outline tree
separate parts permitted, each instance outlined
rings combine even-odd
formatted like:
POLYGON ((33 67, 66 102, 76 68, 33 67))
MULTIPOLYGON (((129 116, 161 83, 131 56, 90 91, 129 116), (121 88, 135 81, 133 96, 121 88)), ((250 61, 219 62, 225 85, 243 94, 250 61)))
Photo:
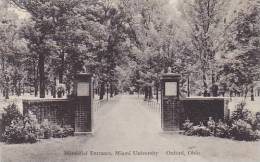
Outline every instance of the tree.
POLYGON ((260 64, 260 58, 259 54, 260 50, 260 42, 259 38, 260 32, 259 16, 260 10, 259 1, 244 1, 243 5, 243 10, 238 10, 233 18, 234 23, 229 27, 228 32, 226 36, 226 42, 224 45, 224 49, 225 53, 221 55, 222 59, 221 69, 220 73, 223 79, 222 80, 226 82, 233 83, 245 90, 244 95, 247 96, 248 91, 251 90, 251 99, 254 100, 253 87, 253 81, 257 79, 259 75, 260 71, 259 62, 260 64))
POLYGON ((189 26, 189 35, 191 42, 193 46, 193 52, 199 60, 199 65, 201 69, 203 83, 204 93, 207 93, 208 85, 208 81, 207 83, 208 78, 207 76, 212 72, 212 85, 215 82, 214 71, 216 67, 215 58, 216 53, 218 49, 218 41, 220 40, 221 32, 221 28, 223 16, 223 9, 225 5, 224 1, 216 0, 196 0, 192 1, 183 1, 182 13, 187 22, 189 26))
POLYGON ((81 0, 69 1, 62 0, 54 1, 50 0, 48 1, 34 0, 32 1, 13 1, 21 8, 25 10, 30 13, 31 19, 32 21, 24 28, 23 33, 24 38, 28 41, 28 46, 30 50, 31 54, 36 54, 38 58, 37 59, 38 65, 37 71, 39 75, 40 98, 44 98, 45 94, 46 84, 45 86, 46 78, 46 69, 45 67, 46 63, 54 65, 50 69, 54 75, 58 72, 60 84, 63 82, 63 76, 66 62, 75 60, 69 65, 73 68, 68 70, 73 74, 78 71, 75 69, 82 70, 83 60, 85 55, 79 55, 86 51, 81 51, 82 44, 88 41, 86 38, 88 35, 83 31, 81 27, 77 26, 80 22, 80 18, 77 17, 77 8, 80 4, 81 0), (68 61, 64 60, 66 56, 68 59, 68 61), (58 67, 55 63, 58 61, 58 67))
POLYGON ((3 89, 3 94, 7 100, 9 97, 9 91, 12 86, 16 89, 16 93, 18 91, 17 86, 21 79, 21 74, 18 70, 21 64, 20 63, 20 59, 21 57, 20 52, 21 52, 17 45, 17 44, 21 43, 18 36, 19 23, 17 20, 17 15, 8 10, 9 5, 7 1, 1 1, 0 7, 1 11, 0 15, 0 46, 1 68, 1 77, 0 81, 2 86, 1 89, 3 89))

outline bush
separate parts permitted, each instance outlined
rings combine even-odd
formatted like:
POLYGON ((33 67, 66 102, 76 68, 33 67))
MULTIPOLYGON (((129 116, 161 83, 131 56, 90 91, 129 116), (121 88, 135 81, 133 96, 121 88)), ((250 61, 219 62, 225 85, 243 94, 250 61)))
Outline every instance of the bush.
POLYGON ((258 137, 256 132, 254 131, 253 130, 251 125, 245 121, 240 119, 237 121, 236 121, 233 123, 231 128, 230 129, 230 133, 232 137, 236 140, 238 140, 243 141, 241 140, 249 141, 253 141, 257 140, 258 137))
POLYGON ((216 125, 215 132, 215 134, 213 134, 217 137, 224 138, 230 138, 230 131, 229 133, 230 129, 228 125, 228 124, 221 122, 223 121, 218 121, 220 122, 216 125))
POLYGON ((63 138, 64 137, 63 134, 63 128, 62 128, 58 125, 54 125, 51 127, 52 135, 54 138, 63 138))
POLYGON ((212 135, 215 135, 216 125, 215 121, 211 118, 213 117, 209 117, 209 120, 207 122, 207 127, 210 131, 211 136, 212 135))
POLYGON ((40 131, 39 138, 48 139, 52 137, 52 134, 50 124, 48 120, 49 119, 43 119, 45 120, 41 123, 40 127, 40 131))
POLYGON ((18 106, 14 104, 10 104, 12 105, 8 105, 5 109, 4 107, 3 121, 3 125, 6 126, 7 126, 11 125, 11 122, 15 119, 19 119, 23 117, 23 116, 19 111, 17 107, 18 106))
POLYGON ((5 108, 5 114, 3 117, 3 123, 5 127, 4 131, 1 135, 1 139, 2 141, 10 144, 27 143, 34 143, 38 141, 38 139, 48 139, 52 137, 57 138, 61 138, 74 135, 74 129, 69 126, 65 126, 64 128, 58 125, 51 125, 46 118, 40 125, 37 121, 36 116, 35 116, 29 113, 28 115, 24 116, 19 112, 16 105, 12 104, 5 108))
POLYGON ((37 142, 37 135, 39 131, 39 128, 36 121, 31 118, 30 116, 26 116, 26 117, 14 119, 11 122, 10 126, 7 126, 3 135, 3 141, 11 144, 24 143, 33 143, 37 142))
POLYGON ((254 129, 255 122, 256 120, 252 112, 247 109, 246 108, 246 103, 244 102, 242 102, 237 105, 237 109, 232 113, 232 119, 231 117, 232 123, 232 124, 230 128, 230 133, 233 139, 237 140, 254 141, 258 139, 258 137, 256 132, 254 129))
POLYGON ((209 119, 207 127, 202 124, 202 123, 198 126, 192 126, 194 125, 189 122, 191 121, 185 121, 184 125, 183 123, 183 128, 185 132, 184 134, 186 135, 193 136, 206 136, 213 135, 217 137, 224 138, 231 138, 233 139, 243 141, 241 140, 248 141, 254 141, 260 138, 259 130, 256 129, 257 122, 252 113, 252 112, 247 109, 246 110, 246 105, 243 101, 237 105, 237 109, 232 113, 232 115, 231 119, 228 124, 221 121, 221 120, 216 124, 210 117, 209 119))
POLYGON ((67 127, 62 128, 62 127, 58 125, 54 125, 51 127, 52 135, 54 138, 62 138, 70 136, 73 136, 74 134, 74 129, 70 127, 67 126, 67 127))
POLYGON ((185 132, 190 130, 193 126, 193 124, 194 123, 190 122, 190 120, 185 120, 185 123, 183 125, 183 129, 185 132))
POLYGON ((211 133, 210 129, 203 125, 201 121, 201 124, 197 126, 193 126, 193 122, 192 124, 191 122, 187 120, 183 125, 184 131, 185 131, 184 134, 190 136, 210 136, 211 133))
POLYGON ((211 135, 210 128, 209 130, 206 126, 202 126, 198 125, 200 126, 193 126, 191 130, 187 132, 188 134, 186 135, 193 136, 200 136, 204 137, 209 136, 211 135))
POLYGON ((254 122, 254 117, 252 112, 247 109, 246 108, 246 103, 244 102, 242 102, 238 104, 236 110, 232 113, 231 118, 232 121, 236 121, 241 120, 245 121, 250 124, 252 125, 254 122))
POLYGON ((69 136, 74 136, 74 129, 68 126, 66 127, 64 127, 64 133, 66 137, 69 136))

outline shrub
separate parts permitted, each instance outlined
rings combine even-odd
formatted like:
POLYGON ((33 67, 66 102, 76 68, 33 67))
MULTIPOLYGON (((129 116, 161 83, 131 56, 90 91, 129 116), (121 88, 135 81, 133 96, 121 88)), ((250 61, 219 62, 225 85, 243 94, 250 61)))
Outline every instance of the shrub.
POLYGON ((231 116, 231 120, 235 121, 242 120, 243 120, 252 125, 254 122, 254 117, 252 112, 247 109, 246 108, 246 103, 244 102, 242 102, 238 104, 236 110, 233 112, 231 116))
POLYGON ((224 138, 230 138, 230 131, 229 133, 230 128, 229 128, 228 124, 225 123, 221 121, 219 121, 216 126, 215 130, 215 134, 213 134, 217 137, 224 138))
POLYGON ((4 107, 3 121, 3 125, 6 126, 7 126, 11 125, 11 122, 15 119, 19 119, 23 117, 23 116, 19 111, 17 107, 18 106, 14 104, 10 104, 12 105, 8 105, 5 109, 4 107))
POLYGON ((4 131, 3 137, 4 141, 11 144, 24 143, 33 143, 37 142, 37 135, 39 131, 39 128, 36 121, 34 120, 29 116, 25 116, 25 117, 13 119, 11 122, 11 124, 5 128, 5 133, 4 131))
POLYGON ((203 125, 201 121, 201 124, 197 126, 193 126, 193 123, 191 123, 188 121, 187 121, 183 124, 184 132, 185 130, 184 134, 190 136, 210 136, 211 134, 211 133, 210 129, 203 125))
POLYGON ((45 120, 41 123, 40 127, 40 131, 39 138, 48 139, 52 137, 52 134, 50 125, 51 125, 48 120, 49 119, 43 119, 45 120))
POLYGON ((209 120, 207 122, 207 128, 209 128, 210 132, 211 135, 215 135, 216 125, 215 121, 211 118, 213 117, 209 117, 209 120))
POLYGON ((64 129, 64 133, 66 137, 69 136, 74 136, 74 129, 69 126, 65 126, 64 129))
POLYGON ((183 125, 183 129, 185 132, 190 130, 193 126, 193 124, 194 123, 190 122, 190 120, 185 120, 185 123, 183 125))
POLYGON ((52 135, 54 138, 63 138, 63 128, 62 128, 58 125, 54 125, 51 127, 52 135))
POLYGON ((74 134, 74 129, 70 127, 66 127, 62 128, 61 126, 57 125, 53 125, 51 128, 52 134, 54 138, 62 138, 70 136, 73 136, 74 134))
POLYGON ((74 129, 69 126, 65 126, 64 128, 58 125, 51 125, 46 118, 41 124, 38 124, 37 120, 35 116, 29 113, 28 115, 24 116, 19 112, 16 105, 13 104, 8 106, 8 107, 4 109, 6 113, 3 117, 3 122, 5 125, 5 129, 2 135, 2 141, 10 144, 27 143, 33 143, 37 142, 40 138, 48 139, 52 137, 57 138, 61 138, 74 135, 74 129))
POLYGON ((237 109, 232 113, 232 116, 230 121, 228 121, 228 124, 221 121, 221 120, 216 124, 210 117, 208 122, 207 123, 207 127, 205 127, 202 123, 198 126, 193 126, 190 122, 190 121, 184 123, 183 126, 185 133, 184 132, 185 135, 194 136, 206 136, 213 135, 217 137, 224 138, 231 138, 233 139, 243 141, 241 140, 250 141, 254 141, 260 138, 259 130, 257 130, 257 122, 253 115, 253 113, 247 109, 246 110, 246 105, 243 101, 237 105, 237 109))
POLYGON ((246 108, 246 103, 244 102, 242 102, 237 105, 237 109, 232 113, 232 119, 231 117, 232 123, 232 124, 230 128, 230 135, 236 140, 254 141, 258 139, 258 137, 256 132, 254 129, 255 121, 256 121, 254 117, 252 112, 247 109, 246 108))
POLYGON ((245 121, 240 119, 237 121, 236 121, 233 123, 231 128, 230 129, 230 133, 232 137, 236 140, 238 140, 243 141, 241 140, 249 141, 253 141, 257 140, 258 136, 257 138, 257 133, 254 131, 253 130, 251 125, 245 121))
POLYGON ((206 126, 202 126, 198 125, 200 126, 193 126, 191 130, 190 132, 189 130, 189 135, 192 136, 203 136, 204 137, 212 135, 211 134, 210 128, 209 130, 206 126))
POLYGON ((184 124, 183 125, 184 134, 190 136, 191 136, 192 133, 191 132, 193 129, 193 123, 190 122, 190 120, 186 120, 184 124))

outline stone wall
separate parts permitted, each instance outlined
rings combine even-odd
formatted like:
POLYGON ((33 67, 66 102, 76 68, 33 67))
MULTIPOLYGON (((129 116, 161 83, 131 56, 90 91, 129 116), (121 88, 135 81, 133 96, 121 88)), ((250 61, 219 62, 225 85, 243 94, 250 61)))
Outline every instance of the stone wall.
POLYGON ((37 99, 33 100, 23 100, 23 113, 26 114, 30 111, 31 112, 35 115, 36 115, 37 121, 41 123, 44 119, 48 119, 51 123, 61 125, 61 126, 68 125, 74 128, 75 122, 75 118, 74 120, 75 114, 75 105, 73 101, 66 99, 50 99, 52 100, 44 99, 35 100, 37 99))
POLYGON ((200 120, 206 123, 209 117, 211 117, 216 121, 220 120, 218 119, 226 120, 229 118, 229 114, 228 105, 229 100, 226 98, 187 98, 181 100, 182 114, 181 113, 182 119, 181 123, 182 123, 187 119, 196 124, 199 124, 200 120))

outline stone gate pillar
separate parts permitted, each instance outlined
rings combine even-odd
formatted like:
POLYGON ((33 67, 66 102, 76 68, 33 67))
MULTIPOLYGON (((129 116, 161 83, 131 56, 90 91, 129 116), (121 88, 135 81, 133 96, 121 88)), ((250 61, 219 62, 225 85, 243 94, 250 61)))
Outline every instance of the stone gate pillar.
POLYGON ((93 94, 92 87, 93 89, 92 75, 90 74, 85 73, 81 73, 76 75, 74 83, 74 89, 73 93, 75 106, 75 135, 83 135, 92 132, 92 123, 93 125, 92 116, 93 98, 93 94))
POLYGON ((171 73, 167 73, 162 76, 161 81, 161 89, 162 87, 161 96, 161 117, 162 129, 165 131, 176 131, 180 130, 180 126, 181 114, 180 100, 179 98, 180 94, 179 85, 180 77, 182 77, 178 74, 171 73))

